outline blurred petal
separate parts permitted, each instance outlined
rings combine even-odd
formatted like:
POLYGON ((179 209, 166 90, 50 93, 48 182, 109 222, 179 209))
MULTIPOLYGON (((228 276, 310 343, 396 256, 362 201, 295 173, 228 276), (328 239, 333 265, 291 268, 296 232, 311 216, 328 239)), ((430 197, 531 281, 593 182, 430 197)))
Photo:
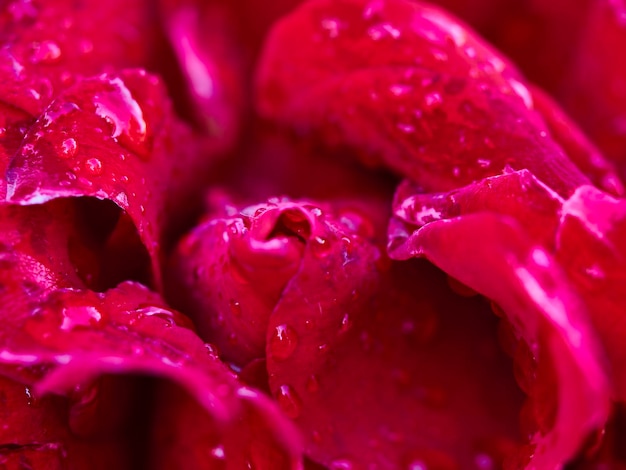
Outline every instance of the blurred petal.
POLYGON ((562 274, 557 263, 542 249, 535 245, 512 219, 488 213, 480 213, 430 223, 417 230, 401 244, 396 240, 397 246, 392 255, 402 258, 413 256, 424 256, 452 276, 497 303, 511 323, 517 336, 527 344, 538 369, 549 373, 525 373, 530 382, 529 395, 534 412, 531 418, 536 428, 530 439, 535 449, 527 468, 556 468, 575 456, 590 432, 602 428, 608 418, 609 406, 609 386, 602 367, 599 345, 586 315, 584 305, 562 274))

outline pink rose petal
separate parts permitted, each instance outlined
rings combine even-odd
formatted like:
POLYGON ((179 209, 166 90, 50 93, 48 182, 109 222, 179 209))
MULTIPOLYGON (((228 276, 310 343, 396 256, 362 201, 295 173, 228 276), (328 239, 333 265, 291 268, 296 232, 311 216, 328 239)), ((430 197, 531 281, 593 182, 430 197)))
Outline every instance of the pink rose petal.
POLYGON ((530 435, 534 450, 526 469, 556 468, 575 456, 590 432, 602 428, 608 418, 609 406, 609 385, 602 367, 600 352, 595 334, 587 318, 584 304, 563 275, 554 259, 544 250, 533 243, 513 219, 489 213, 478 213, 429 223, 413 233, 401 244, 398 239, 391 255, 401 258, 425 256, 442 269, 468 286, 496 302, 512 324, 517 335, 528 345, 539 371, 549 363, 552 373, 528 378, 531 409, 530 421, 536 425, 535 433, 530 435), (550 394, 557 395, 546 401, 550 394))
POLYGON ((404 0, 373 2, 363 0, 319 1, 309 2, 276 24, 266 43, 257 76, 257 105, 261 115, 294 128, 319 134, 328 144, 347 146, 357 150, 362 161, 371 165, 383 165, 417 182, 427 190, 444 191, 502 172, 505 168, 528 169, 561 194, 568 195, 579 185, 588 181, 549 136, 548 130, 533 108, 532 95, 515 69, 500 55, 454 18, 440 10, 404 0))
MULTIPOLYGON (((0 331, 0 374, 31 386, 36 398, 48 393, 65 394, 75 393, 104 375, 138 374, 167 379, 185 388, 217 430, 232 429, 224 434, 226 440, 231 433, 237 433, 240 419, 246 424, 250 418, 272 436, 276 447, 295 462, 297 458, 297 441, 288 425, 267 398, 252 390, 241 386, 230 371, 221 363, 206 344, 201 341, 190 328, 189 319, 167 308, 157 295, 134 283, 125 283, 103 294, 69 289, 57 290, 45 299, 31 305, 29 311, 22 307, 30 302, 18 304, 13 300, 8 311, 4 311, 3 327, 0 331)), ((99 425, 103 422, 96 414, 81 418, 75 413, 84 412, 84 401, 89 394, 82 393, 83 398, 70 409, 70 423, 74 432, 91 428, 89 418, 99 425)), ((28 294, 14 285, 11 295, 29 298, 28 294)))
POLYGON ((204 141, 196 140, 190 130, 175 118, 162 84, 157 78, 141 70, 127 70, 115 75, 103 75, 84 80, 66 91, 52 103, 29 130, 8 169, 8 201, 24 205, 37 204, 60 197, 85 196, 111 200, 130 215, 152 259, 152 265, 157 284, 161 279, 160 265, 162 254, 181 224, 191 216, 198 205, 195 193, 202 185, 212 163, 213 150, 204 141))
POLYGON ((574 61, 566 78, 561 87, 561 95, 567 109, 608 158, 612 159, 618 167, 622 178, 626 177, 625 163, 626 147, 626 88, 623 83, 626 79, 626 67, 618 52, 626 46, 626 24, 624 20, 626 5, 623 0, 602 0, 593 3, 587 18, 587 23, 582 33, 574 61))

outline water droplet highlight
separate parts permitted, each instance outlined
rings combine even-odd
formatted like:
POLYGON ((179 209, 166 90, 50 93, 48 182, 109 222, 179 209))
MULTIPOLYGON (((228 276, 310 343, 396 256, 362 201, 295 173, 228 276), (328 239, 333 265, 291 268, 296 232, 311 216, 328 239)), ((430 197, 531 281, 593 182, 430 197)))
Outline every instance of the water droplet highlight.
POLYGON ((61 330, 70 331, 77 327, 83 326, 87 327, 96 325, 101 321, 102 316, 98 309, 92 306, 72 306, 66 307, 62 310, 62 317, 61 330))
POLYGON ((31 62, 35 64, 41 63, 46 64, 50 64, 56 62, 60 58, 61 54, 61 49, 56 42, 48 40, 46 40, 34 45, 34 49, 31 58, 31 62))
POLYGON ((100 160, 96 158, 90 158, 85 161, 85 167, 88 172, 96 176, 101 174, 102 172, 102 164, 100 160))
POLYGON ((283 411, 288 417, 293 419, 297 418, 300 414, 301 410, 301 403, 300 399, 296 393, 291 386, 287 385, 282 385, 279 389, 277 395, 277 400, 280 406, 283 411))
POLYGON ((77 148, 77 144, 76 140, 72 138, 69 138, 64 140, 61 144, 61 148, 60 157, 63 158, 69 158, 75 155, 77 148))
POLYGON ((298 340, 297 333, 289 326, 284 324, 276 327, 269 343, 269 351, 272 357, 279 360, 286 360, 291 356, 297 347, 298 340))

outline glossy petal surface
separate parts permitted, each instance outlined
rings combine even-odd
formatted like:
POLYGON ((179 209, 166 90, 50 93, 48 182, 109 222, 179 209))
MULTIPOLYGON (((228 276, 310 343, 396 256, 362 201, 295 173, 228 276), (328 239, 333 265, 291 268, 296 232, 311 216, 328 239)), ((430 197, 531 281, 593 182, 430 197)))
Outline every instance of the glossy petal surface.
POLYGON ((548 131, 533 107, 532 96, 522 79, 510 64, 457 20, 440 10, 404 0, 373 2, 363 0, 321 1, 307 3, 279 22, 268 37, 258 73, 257 105, 262 115, 301 130, 312 131, 330 144, 356 148, 362 160, 369 164, 385 166, 415 181, 428 190, 445 191, 500 172, 508 167, 518 170, 527 168, 564 196, 587 180, 550 137, 548 131))

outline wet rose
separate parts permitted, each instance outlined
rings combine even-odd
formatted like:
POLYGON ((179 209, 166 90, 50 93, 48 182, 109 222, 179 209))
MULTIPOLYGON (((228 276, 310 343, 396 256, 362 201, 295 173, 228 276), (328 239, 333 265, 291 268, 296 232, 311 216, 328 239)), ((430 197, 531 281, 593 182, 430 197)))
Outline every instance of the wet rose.
POLYGON ((3 321, 0 330, 0 462, 9 468, 112 468, 155 468, 502 469, 621 468, 626 384, 623 338, 626 208, 623 198, 622 67, 610 52, 625 39, 621 2, 568 2, 485 0, 472 5, 451 0, 433 6, 408 0, 235 1, 42 2, 15 0, 0 8, 0 196, 0 293, 3 321))

